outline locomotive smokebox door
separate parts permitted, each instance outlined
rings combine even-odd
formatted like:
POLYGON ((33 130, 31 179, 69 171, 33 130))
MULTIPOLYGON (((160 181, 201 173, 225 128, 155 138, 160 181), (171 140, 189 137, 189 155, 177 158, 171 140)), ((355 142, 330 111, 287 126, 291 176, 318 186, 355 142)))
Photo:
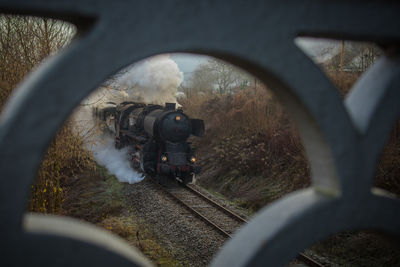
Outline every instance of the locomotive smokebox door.
POLYGON ((199 119, 191 119, 192 133, 195 136, 201 137, 204 136, 205 129, 204 122, 203 120, 199 119))

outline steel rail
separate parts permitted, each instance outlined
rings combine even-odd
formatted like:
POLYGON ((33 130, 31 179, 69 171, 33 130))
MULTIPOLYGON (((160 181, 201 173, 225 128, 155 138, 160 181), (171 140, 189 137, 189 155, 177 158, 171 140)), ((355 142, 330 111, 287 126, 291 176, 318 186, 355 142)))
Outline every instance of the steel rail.
POLYGON ((248 223, 247 222, 245 219, 221 205, 216 202, 199 191, 195 189, 191 186, 187 185, 181 185, 185 188, 208 202, 222 211, 229 216, 235 219, 240 222, 244 223, 248 223))
POLYGON ((166 193, 171 197, 177 202, 183 206, 198 217, 202 219, 205 223, 213 227, 221 234, 225 237, 231 237, 231 235, 214 223, 208 219, 203 215, 194 209, 188 204, 166 189, 157 183, 152 180, 155 185, 161 190, 166 193))
MULTIPOLYGON (((230 238, 233 236, 224 230, 200 213, 194 209, 188 204, 169 191, 164 187, 156 182, 152 179, 150 179, 159 189, 166 193, 170 196, 177 202, 183 206, 206 223, 214 228, 221 234, 225 237, 230 238)), ((182 184, 181 182, 177 183, 182 187, 194 194, 198 196, 222 211, 229 216, 234 219, 242 223, 248 223, 245 219, 224 207, 197 190, 190 186, 182 184)), ((301 261, 313 267, 322 267, 325 266, 303 253, 299 253, 296 258, 301 261)))
POLYGON ((322 267, 325 266, 320 263, 316 261, 310 257, 302 253, 299 253, 296 258, 301 261, 302 261, 307 264, 314 267, 322 267))
MULTIPOLYGON (((190 186, 181 184, 183 187, 189 190, 200 197, 216 207, 223 211, 228 215, 237 220, 243 223, 247 223, 247 221, 243 218, 224 207, 197 190, 190 186)), ((308 256, 300 252, 296 258, 310 265, 311 266, 321 267, 323 265, 314 260, 308 256)), ((225 235, 230 238, 232 236, 229 234, 225 235)))

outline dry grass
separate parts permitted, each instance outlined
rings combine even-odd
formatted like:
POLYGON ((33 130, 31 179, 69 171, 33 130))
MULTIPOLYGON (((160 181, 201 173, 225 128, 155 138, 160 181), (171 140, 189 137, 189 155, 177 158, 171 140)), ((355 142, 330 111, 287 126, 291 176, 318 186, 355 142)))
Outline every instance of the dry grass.
POLYGON ((85 172, 67 179, 63 185, 66 193, 66 198, 63 204, 63 215, 70 216, 87 221, 114 233, 125 239, 131 245, 139 249, 151 260, 158 266, 182 266, 179 262, 174 259, 172 255, 161 245, 156 236, 145 223, 141 222, 140 218, 133 217, 130 206, 127 206, 125 197, 122 191, 124 185, 117 180, 115 176, 111 175, 101 166, 97 166, 96 171, 92 172, 85 172))
POLYGON ((29 203, 29 211, 49 213, 60 213, 62 210, 62 204, 64 200, 64 191, 61 184, 68 178, 76 176, 84 171, 95 170, 95 165, 91 153, 84 149, 84 140, 73 132, 71 125, 68 121, 59 131, 46 152, 38 172, 35 184, 32 186, 31 197, 29 203))
POLYGON ((395 237, 386 235, 382 233, 370 231, 349 231, 336 234, 314 246, 313 249, 321 255, 325 255, 326 256, 340 266, 374 266, 378 267, 383 266, 400 266, 400 258, 399 254, 400 250, 399 243, 399 239, 395 237))
POLYGON ((86 171, 78 175, 74 175, 64 180, 63 187, 66 191, 65 200, 63 204, 63 212, 69 216, 82 219, 94 223, 98 223, 114 214, 118 214, 123 207, 123 203, 121 194, 122 184, 115 180, 115 177, 111 177, 103 167, 97 166, 96 171, 86 171))

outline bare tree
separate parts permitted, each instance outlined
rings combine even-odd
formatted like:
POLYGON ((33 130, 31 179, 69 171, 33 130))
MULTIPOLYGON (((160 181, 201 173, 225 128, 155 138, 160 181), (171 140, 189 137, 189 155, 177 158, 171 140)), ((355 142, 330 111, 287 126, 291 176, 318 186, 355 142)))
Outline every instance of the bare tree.
POLYGON ((215 77, 215 83, 217 84, 220 94, 228 93, 236 81, 236 77, 235 73, 236 69, 231 65, 225 63, 219 60, 209 60, 208 65, 209 65, 211 70, 215 77))
POLYGON ((344 70, 351 71, 357 71, 362 72, 369 68, 376 60, 381 54, 380 49, 375 45, 371 43, 349 42, 344 42, 343 53, 339 53, 334 56, 328 61, 323 64, 329 69, 339 70, 341 63, 344 70))
POLYGON ((206 92, 211 91, 214 89, 215 85, 214 86, 215 80, 215 76, 210 67, 208 64, 200 64, 193 72, 189 80, 189 87, 184 89, 189 92, 185 92, 188 97, 191 93, 190 89, 197 92, 206 92))
POLYGON ((189 82, 190 88, 197 91, 207 92, 208 91, 217 89, 220 94, 232 93, 232 88, 236 87, 240 87, 247 84, 250 79, 249 75, 236 67, 228 63, 215 59, 211 59, 205 64, 199 65, 192 75, 189 82))
POLYGON ((71 40, 74 34, 75 30, 70 24, 53 19, 4 15, 0 17, 0 98, 0 108, 12 90, 23 77, 35 67, 45 58, 57 52, 71 40))

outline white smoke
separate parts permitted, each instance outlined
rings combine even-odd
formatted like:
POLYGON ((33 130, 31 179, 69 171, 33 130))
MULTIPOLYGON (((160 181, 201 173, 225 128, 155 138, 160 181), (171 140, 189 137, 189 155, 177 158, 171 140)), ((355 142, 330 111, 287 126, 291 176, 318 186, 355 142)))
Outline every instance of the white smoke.
POLYGON ((127 182, 131 184, 141 181, 144 177, 140 174, 134 170, 132 168, 129 161, 128 149, 127 147, 123 149, 119 150, 115 149, 112 138, 106 138, 103 142, 99 142, 94 145, 92 149, 94 157, 99 164, 103 166, 111 173, 115 175, 120 182, 127 182))
POLYGON ((86 98, 81 104, 85 106, 94 107, 101 107, 104 103, 111 102, 118 103, 129 100, 130 99, 128 93, 122 88, 115 87, 115 85, 111 85, 107 86, 104 86, 100 87, 93 93, 86 98))
POLYGON ((110 101, 118 103, 127 99, 128 95, 123 91, 115 90, 111 87, 101 87, 84 100, 81 105, 75 112, 73 118, 74 119, 76 132, 84 138, 86 144, 86 148, 91 151, 96 162, 104 167, 111 173, 117 177, 118 181, 122 182, 135 183, 140 181, 143 179, 142 175, 135 171, 130 165, 128 153, 126 149, 118 150, 114 147, 114 137, 110 134, 106 134, 95 119, 93 115, 93 108, 101 108, 105 103, 110 101))
POLYGON ((143 179, 142 175, 135 171, 131 166, 128 152, 128 148, 118 150, 114 148, 114 136, 103 133, 98 124, 94 121, 93 112, 94 107, 100 109, 105 106, 107 102, 119 103, 126 100, 163 105, 166 102, 176 102, 177 89, 183 80, 183 73, 179 71, 177 64, 167 55, 159 55, 137 63, 127 69, 126 73, 107 82, 108 85, 101 87, 83 101, 73 116, 75 123, 77 133, 84 137, 88 149, 92 152, 95 159, 99 164, 103 166, 111 173, 115 175, 120 182, 136 183, 143 179))
POLYGON ((92 114, 92 106, 88 105, 79 107, 79 108, 74 115, 74 119, 76 128, 76 132, 83 136, 88 150, 91 151, 97 163, 103 166, 111 173, 117 177, 120 182, 127 182, 131 184, 141 181, 144 177, 133 169, 130 165, 129 155, 127 150, 128 148, 117 150, 114 146, 114 138, 111 134, 103 133, 103 132, 93 119, 92 114))
POLYGON ((169 55, 158 55, 137 63, 120 78, 120 85, 125 88, 132 100, 147 103, 164 105, 167 102, 176 102, 176 98, 177 90, 183 80, 183 74, 179 69, 178 65, 171 59, 169 55))

